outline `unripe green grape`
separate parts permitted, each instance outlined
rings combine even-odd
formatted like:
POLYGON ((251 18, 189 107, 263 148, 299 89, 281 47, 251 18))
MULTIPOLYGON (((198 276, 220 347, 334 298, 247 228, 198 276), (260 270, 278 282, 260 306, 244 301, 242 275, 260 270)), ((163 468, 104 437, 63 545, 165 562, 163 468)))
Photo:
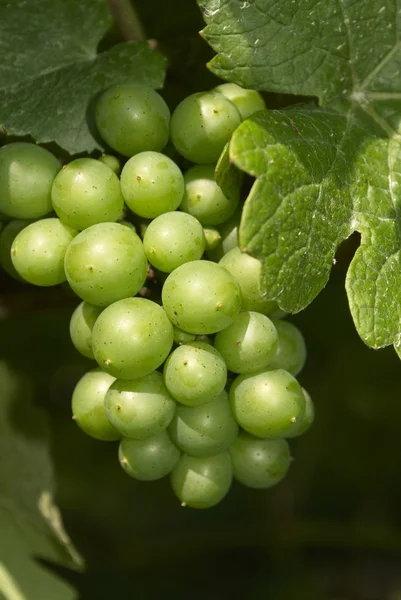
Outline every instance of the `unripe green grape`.
POLYGON ((122 167, 120 161, 116 156, 108 154, 103 154, 98 160, 102 163, 106 165, 118 176, 119 176, 122 167))
POLYGON ((61 166, 60 162, 48 151, 34 144, 17 142, 4 146, 0 150, 0 211, 7 215, 17 219, 38 219, 48 214, 52 210, 51 195, 51 189, 53 181, 61 166))
POLYGON ((167 475, 177 465, 180 458, 180 451, 175 447, 166 431, 162 432, 154 436, 141 440, 137 440, 125 438, 121 441, 119 448, 119 458, 121 466, 128 475, 136 479, 143 481, 151 481, 159 479, 167 475))
POLYGON ((218 226, 221 238, 220 242, 217 247, 207 252, 208 259, 219 262, 224 255, 234 248, 238 248, 238 231, 242 213, 242 205, 240 205, 229 219, 218 226))
POLYGON ((251 311, 241 312, 231 325, 216 334, 214 343, 215 347, 221 354, 229 370, 235 373, 250 373, 261 370, 268 366, 275 355, 277 346, 278 337, 276 328, 270 319, 263 314, 251 311))
POLYGON ((173 326, 174 334, 174 342, 179 345, 186 344, 195 340, 196 337, 195 334, 191 334, 186 332, 175 326, 173 326))
POLYGON ((287 437, 297 430, 298 424, 303 418, 305 410, 305 398, 301 387, 295 378, 289 373, 282 369, 275 369, 256 373, 240 375, 234 381, 230 389, 230 401, 234 416, 241 427, 246 431, 254 436, 269 439, 274 439, 287 437))
POLYGON ((309 430, 313 423, 315 418, 315 411, 314 404, 308 392, 302 387, 303 391, 305 400, 305 410, 304 415, 301 420, 298 421, 296 430, 292 434, 286 437, 294 438, 302 435, 309 430))
POLYGON ((192 456, 211 456, 228 450, 238 434, 238 427, 231 410, 227 392, 223 391, 218 397, 208 403, 193 407, 178 405, 173 419, 169 427, 169 432, 174 443, 180 450, 192 456))
POLYGON ((4 270, 12 277, 18 281, 27 283, 17 272, 13 264, 11 256, 11 248, 15 238, 25 227, 32 222, 25 220, 13 220, 6 224, 0 235, 0 263, 4 270))
POLYGON ((240 286, 234 277, 225 269, 209 261, 199 260, 184 264, 176 269, 167 277, 162 290, 162 299, 167 315, 173 324, 188 332, 198 334, 210 334, 221 330, 231 324, 240 311, 242 300, 240 286))
POLYGON ((171 486, 175 494, 184 506, 195 508, 204 509, 214 506, 222 500, 227 494, 230 488, 232 481, 232 466, 230 457, 228 451, 214 456, 202 457, 194 457, 187 455, 182 455, 177 465, 173 470, 170 477, 171 486))
POLYGON ((119 224, 127 227, 132 231, 135 233, 136 233, 136 226, 132 223, 131 222, 126 220, 121 220, 123 221, 119 221, 119 224))
POLYGON ((203 225, 218 225, 229 219, 236 210, 239 200, 239 190, 235 188, 229 198, 224 195, 222 190, 216 182, 214 176, 214 165, 195 165, 188 170, 184 175, 185 187, 185 193, 179 209, 190 214, 196 218, 203 225))
POLYGON ((92 331, 96 320, 102 311, 102 308, 88 304, 87 302, 83 301, 77 306, 72 315, 69 328, 71 340, 75 348, 84 356, 91 359, 95 359, 92 350, 92 331))
POLYGON ((98 223, 113 222, 121 218, 123 212, 124 204, 119 180, 115 173, 106 165, 99 161, 89 158, 79 158, 66 165, 57 175, 52 185, 52 204, 57 215, 63 223, 78 230, 82 230, 98 223))
POLYGON ((208 252, 218 247, 221 242, 221 235, 217 228, 210 226, 205 228, 204 229, 204 233, 206 241, 206 251, 208 252))
POLYGON ((214 88, 214 91, 222 94, 232 102, 236 106, 240 113, 243 120, 246 119, 256 112, 266 108, 264 100, 258 92, 254 90, 243 88, 234 83, 223 83, 214 88))
POLYGON ((284 369, 295 376, 301 371, 306 361, 307 354, 305 341, 302 334, 298 328, 290 322, 283 320, 273 320, 278 333, 278 343, 276 353, 269 366, 271 368, 279 368, 284 369))
POLYGON ((51 286, 59 284, 65 281, 64 260, 68 247, 78 232, 62 223, 58 218, 48 218, 34 222, 22 229, 13 242, 11 249, 11 254, 13 265, 21 277, 30 283, 39 286, 51 286))
POLYGON ((165 363, 163 373, 166 386, 172 396, 182 404, 193 407, 209 402, 219 397, 224 389, 227 379, 227 368, 221 355, 212 345, 198 341, 185 344, 174 350, 165 363))
POLYGON ((116 223, 100 223, 90 227, 79 233, 70 245, 65 256, 65 270, 68 282, 75 293, 81 298, 91 304, 98 306, 106 306, 121 299, 133 296, 139 291, 145 282, 147 270, 147 262, 142 243, 138 235, 127 227, 116 223))
POLYGON ((234 477, 245 486, 258 489, 263 489, 272 487, 282 480, 287 473, 291 462, 290 450, 287 442, 283 439, 271 440, 259 439, 245 432, 241 431, 236 439, 230 449, 230 454, 233 466, 234 477))
POLYGON ((103 441, 114 441, 118 440, 122 437, 117 430, 111 425, 106 416, 104 408, 104 399, 107 391, 111 385, 116 379, 98 368, 95 368, 84 375, 77 384, 74 390, 72 398, 72 405, 73 419, 82 430, 88 435, 96 439, 103 441))
POLYGON ((168 141, 169 133, 170 112, 167 105, 161 96, 151 88, 143 85, 135 84, 126 84, 113 87, 104 92, 97 103, 95 116, 97 129, 103 140, 114 150, 126 156, 131 156, 147 150, 156 151, 161 151, 168 141))
POLYGON ((147 228, 143 239, 144 249, 149 262, 155 267, 163 272, 170 273, 179 266, 184 263, 200 259, 204 253, 205 247, 205 240, 202 226, 197 219, 188 214, 179 212, 170 212, 159 216, 150 223, 147 228))
POLYGON ((116 380, 110 387, 105 397, 104 405, 107 418, 123 437, 134 439, 142 439, 156 435, 167 428, 174 416, 176 403, 167 390, 164 384, 162 375, 155 371, 143 377, 133 380, 116 380))
POLYGON ((97 319, 92 332, 92 349, 96 360, 102 369, 121 379, 134 379, 142 377, 150 373, 159 367, 167 357, 173 344, 173 328, 163 309, 152 301, 142 298, 128 298, 123 300, 116 302, 105 309, 97 319))
POLYGON ((261 266, 260 261, 236 247, 226 253, 219 262, 219 265, 227 269, 236 279, 240 283, 243 301, 243 310, 247 310, 259 312, 267 315, 277 308, 277 303, 263 298, 260 288, 261 266))
POLYGON ((241 122, 241 116, 235 105, 222 95, 215 92, 200 92, 191 95, 184 99, 177 107, 173 113, 171 120, 171 139, 175 147, 180 154, 192 162, 201 164, 217 162, 219 157, 231 135, 241 122))
POLYGON ((169 158, 163 154, 151 151, 138 153, 128 160, 121 173, 121 189, 127 206, 136 214, 143 217, 152 219, 164 213, 176 210, 181 203, 184 193, 184 178, 178 166, 169 158))

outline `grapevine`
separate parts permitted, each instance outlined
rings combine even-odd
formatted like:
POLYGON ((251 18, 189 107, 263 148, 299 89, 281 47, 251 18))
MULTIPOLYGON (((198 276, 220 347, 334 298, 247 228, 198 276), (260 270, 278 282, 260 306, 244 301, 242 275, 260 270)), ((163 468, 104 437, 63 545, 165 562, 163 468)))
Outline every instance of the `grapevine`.
POLYGON ((255 91, 224 83, 211 91, 192 94, 180 102, 171 115, 163 98, 148 86, 127 84, 108 88, 98 99, 95 112, 98 132, 112 152, 104 156, 73 159, 62 166, 50 152, 30 143, 11 143, 0 149, 1 194, 0 210, 10 221, 0 236, 1 259, 9 274, 38 286, 53 286, 67 281, 78 302, 70 321, 71 342, 80 353, 94 361, 94 366, 78 382, 72 396, 73 421, 88 435, 98 440, 118 444, 115 454, 126 474, 146 482, 170 476, 171 486, 183 507, 210 508, 226 497, 234 478, 247 487, 268 488, 278 483, 287 473, 291 459, 287 439, 306 433, 315 418, 313 402, 296 378, 305 364, 306 352, 303 336, 260 288, 261 262, 239 248, 238 232, 243 202, 240 177, 235 185, 223 186, 217 175, 232 134, 244 119, 264 108, 263 98, 255 91), (161 282, 157 290, 149 287, 149 278, 161 282), (4 173, 11 172, 6 189, 4 173))

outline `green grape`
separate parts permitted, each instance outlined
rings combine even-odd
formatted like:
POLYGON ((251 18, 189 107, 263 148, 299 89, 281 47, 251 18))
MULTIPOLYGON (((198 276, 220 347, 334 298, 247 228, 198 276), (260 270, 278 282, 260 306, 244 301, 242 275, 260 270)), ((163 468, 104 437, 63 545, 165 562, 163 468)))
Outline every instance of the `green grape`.
POLYGON ((116 302, 105 309, 97 319, 92 332, 92 349, 96 360, 102 369, 121 379, 133 379, 140 378, 152 372, 162 364, 170 352, 173 342, 173 328, 163 309, 152 301, 142 298, 128 298, 123 300, 116 302))
POLYGON ((162 150, 168 141, 169 133, 170 112, 167 105, 161 96, 150 87, 137 84, 126 84, 113 87, 104 92, 97 103, 95 116, 97 129, 105 142, 114 150, 126 156, 131 156, 147 150, 156 151, 162 150))
POLYGON ((120 161, 116 156, 108 154, 103 154, 98 160, 109 167, 117 176, 119 176, 121 171, 122 166, 120 161))
POLYGON ((180 154, 192 162, 202 164, 216 162, 233 132, 241 122, 241 116, 235 105, 221 94, 214 92, 200 92, 191 95, 184 99, 177 107, 173 113, 171 120, 171 139, 175 147, 180 154))
POLYGON ((156 435, 166 429, 174 417, 176 403, 165 387, 161 373, 155 371, 143 377, 133 380, 116 380, 110 387, 105 397, 104 407, 107 417, 112 425, 125 437, 135 439, 141 439, 156 435))
POLYGON ((113 222, 122 217, 124 203, 118 178, 108 166, 97 160, 89 158, 79 158, 66 165, 58 174, 53 183, 51 196, 54 209, 61 221, 65 224, 78 230, 82 230, 98 223, 113 222))
POLYGON ((240 311, 242 299, 240 287, 237 281, 228 271, 216 264, 205 260, 200 260, 183 264, 176 269, 167 277, 162 290, 162 299, 167 315, 173 324, 188 332, 198 334, 210 334, 221 330, 231 324, 240 311))
POLYGON ((128 160, 121 173, 121 188, 124 199, 129 208, 137 215, 147 218, 154 218, 164 213, 176 210, 181 203, 184 193, 184 178, 178 166, 169 158, 163 154, 151 151, 138 153, 128 160))
POLYGON ((208 343, 196 341, 178 347, 168 358, 164 366, 164 381, 171 395, 182 404, 192 407, 209 402, 214 399, 218 398, 224 389, 227 379, 227 369, 223 359, 219 352, 208 343))
POLYGON ((258 92, 254 90, 243 88, 234 83, 223 83, 214 88, 214 91, 222 94, 232 102, 236 106, 240 113, 243 120, 246 119, 256 112, 266 108, 264 100, 258 92))
POLYGON ((118 440, 122 437, 117 430, 111 425, 106 416, 104 408, 104 399, 107 391, 111 385, 116 379, 98 368, 95 368, 84 375, 77 384, 74 390, 72 398, 72 406, 73 418, 79 427, 88 435, 96 439, 104 441, 114 441, 118 440))
POLYGON ((305 400, 305 410, 303 418, 298 422, 296 430, 289 435, 290 438, 299 436, 305 433, 312 425, 314 421, 315 417, 315 410, 313 402, 308 392, 302 387, 303 391, 305 400))
POLYGON ((14 267, 21 277, 30 283, 39 286, 52 286, 62 283, 66 278, 64 268, 64 259, 69 245, 78 232, 62 223, 58 218, 48 218, 34 222, 23 228, 13 241, 11 249, 11 256, 14 267))
POLYGON ((173 326, 174 334, 174 342, 179 345, 186 344, 186 343, 191 342, 195 340, 195 334, 191 334, 184 331, 175 326, 173 326))
POLYGON ((261 266, 260 261, 236 247, 226 253, 219 262, 219 265, 227 269, 236 279, 240 283, 243 301, 243 310, 249 310, 259 312, 267 315, 277 308, 277 303, 263 298, 260 288, 261 266))
POLYGON ((306 361, 306 348, 305 341, 302 334, 296 326, 289 322, 281 320, 273 320, 278 333, 278 344, 275 357, 272 360, 269 366, 271 368, 280 368, 288 371, 295 376, 301 371, 306 361))
POLYGON ((291 462, 290 450, 287 442, 283 439, 272 440, 260 439, 241 431, 230 449, 230 454, 233 467, 234 476, 239 482, 248 487, 260 489, 272 487, 282 480, 287 473, 291 462))
POLYGON ((15 238, 26 226, 30 224, 30 221, 24 220, 12 220, 5 226, 0 235, 0 262, 5 271, 12 277, 17 280, 22 282, 26 282, 17 272, 13 264, 11 256, 11 248, 15 238))
POLYGON ((138 235, 127 227, 116 223, 101 223, 91 226, 78 234, 68 248, 65 258, 65 271, 68 282, 75 293, 81 298, 91 304, 98 306, 106 306, 121 299, 133 296, 139 291, 145 282, 147 270, 147 262, 142 243, 138 235))
POLYGON ((246 431, 257 437, 272 439, 287 437, 297 430, 298 424, 303 418, 305 410, 305 398, 301 387, 295 378, 289 373, 282 369, 276 369, 256 373, 239 375, 234 381, 230 389, 230 402, 235 417, 239 425, 246 431))
POLYGON ((71 339, 74 346, 82 355, 93 360, 94 356, 92 350, 92 331, 96 320, 102 311, 102 308, 88 304, 87 302, 83 301, 77 307, 74 311, 71 318, 69 330, 71 339))
POLYGON ((208 258, 216 262, 220 261, 222 257, 234 248, 238 247, 238 231, 242 213, 242 205, 239 205, 230 219, 219 225, 219 230, 221 238, 220 243, 215 248, 208 251, 207 254, 208 258))
POLYGON ((230 488, 232 480, 232 465, 228 451, 214 456, 202 457, 194 457, 186 455, 181 456, 180 460, 172 472, 170 478, 172 488, 175 494, 184 506, 202 509, 209 508, 220 502, 226 495, 230 488))
POLYGON ((238 434, 238 426, 233 416, 228 399, 227 391, 223 391, 218 397, 207 403, 196 407, 178 406, 174 417, 169 427, 169 432, 174 443, 180 450, 194 456, 211 456, 228 450, 238 434))
POLYGON ((136 479, 144 481, 151 481, 159 479, 167 475, 177 464, 180 458, 180 451, 175 447, 166 431, 162 432, 154 436, 139 440, 124 438, 121 442, 119 448, 119 458, 121 466, 128 475, 136 479))
POLYGON ((123 221, 119 221, 119 224, 127 227, 132 231, 135 233, 136 233, 136 226, 132 223, 126 220, 121 220, 123 221))
POLYGON ((52 211, 51 194, 52 183, 61 166, 59 162, 51 153, 35 144, 18 142, 3 146, 0 150, 0 211, 11 217, 19 219, 39 219, 52 211))
POLYGON ((190 261, 199 260, 203 255, 205 248, 205 240, 202 226, 195 218, 188 214, 179 212, 170 212, 159 216, 151 222, 147 228, 143 239, 144 249, 149 262, 155 267, 163 272, 170 273, 179 266, 190 261))
POLYGON ((241 312, 231 325, 216 334, 214 343, 215 347, 221 354, 229 370, 235 373, 250 373, 261 370, 268 366, 275 355, 278 337, 276 328, 270 319, 266 316, 260 313, 250 311, 246 312, 241 312))
POLYGON ((218 225, 230 218, 236 209, 239 201, 239 189, 235 189, 230 198, 226 197, 216 182, 214 176, 214 165, 195 165, 186 172, 184 176, 185 186, 185 194, 180 207, 181 210, 190 214, 196 218, 203 225, 218 225))
POLYGON ((214 227, 206 227, 208 228, 204 228, 204 234, 206 242, 206 251, 208 252, 218 247, 221 243, 221 235, 219 231, 214 227))

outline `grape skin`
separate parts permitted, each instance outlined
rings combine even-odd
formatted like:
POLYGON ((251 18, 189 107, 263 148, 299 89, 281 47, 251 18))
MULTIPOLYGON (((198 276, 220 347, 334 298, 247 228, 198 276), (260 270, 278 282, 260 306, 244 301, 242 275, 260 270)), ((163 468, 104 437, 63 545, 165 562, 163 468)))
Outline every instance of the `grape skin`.
POLYGON ((104 408, 104 400, 106 393, 110 386, 116 379, 98 368, 95 368, 84 375, 77 384, 74 390, 72 400, 72 406, 73 418, 76 424, 88 435, 102 441, 114 441, 118 440, 122 437, 117 430, 112 426, 106 416, 104 408))
POLYGON ((161 96, 149 87, 137 84, 127 84, 112 87, 104 92, 97 103, 95 117, 97 129, 104 140, 110 147, 123 155, 130 157, 140 152, 147 151, 161 151, 168 141, 170 117, 170 112, 167 105, 161 96))
POLYGON ((11 249, 11 254, 13 266, 21 277, 30 283, 39 286, 52 286, 62 283, 66 278, 64 267, 64 259, 69 246, 78 232, 62 223, 58 218, 49 218, 34 222, 23 228, 14 239, 11 249))
POLYGON ((155 218, 147 227, 143 240, 144 249, 149 262, 155 267, 163 272, 170 273, 179 266, 184 263, 200 259, 204 253, 205 247, 205 239, 202 227, 198 220, 188 214, 179 212, 169 212, 155 218))
POLYGON ((143 440, 138 440, 123 438, 119 446, 119 460, 122 467, 129 476, 142 481, 153 481, 162 478, 172 471, 177 464, 180 458, 180 451, 175 447, 166 431, 162 431, 161 433, 143 440))
POLYGON ((75 348, 84 356, 90 359, 94 359, 92 348, 92 331, 96 320, 102 311, 100 307, 93 306, 83 301, 77 306, 72 315, 69 329, 72 342, 75 348))
POLYGON ((177 209, 181 202, 184 194, 184 178, 178 166, 168 157, 160 153, 148 151, 137 154, 128 160, 121 173, 121 189, 126 203, 133 212, 141 217, 152 219, 163 214, 177 209))
POLYGON ((192 456, 211 456, 228 450, 238 434, 238 425, 233 416, 228 399, 227 391, 223 391, 218 397, 207 403, 196 407, 178 406, 173 420, 169 427, 169 432, 173 441, 178 448, 192 456))
POLYGON ((162 375, 156 371, 141 378, 134 380, 116 380, 110 387, 105 396, 104 404, 106 415, 112 425, 125 437, 135 439, 142 439, 156 435, 165 430, 173 419, 176 407, 175 401, 169 394, 164 384, 162 375))
POLYGON ((232 466, 229 454, 226 452, 213 456, 203 457, 194 457, 187 455, 182 455, 179 462, 172 472, 170 478, 172 489, 181 502, 183 506, 187 506, 202 509, 209 508, 217 504, 225 497, 229 490, 232 482, 232 466))
POLYGON ((228 369, 235 373, 250 373, 263 369, 269 365, 274 357, 276 352, 278 336, 277 331, 273 323, 268 317, 257 312, 249 311, 240 313, 233 323, 222 331, 217 333, 214 342, 215 347, 221 354, 226 363, 228 369))
POLYGON ((239 198, 239 190, 235 188, 230 197, 225 196, 223 192, 215 180, 215 165, 196 165, 185 173, 184 177, 185 185, 185 194, 179 209, 190 214, 196 218, 203 226, 212 225, 218 225, 224 222, 232 216, 238 206, 239 198))
POLYGON ((168 317, 174 325, 190 333, 201 334, 210 334, 221 330, 230 325, 240 311, 242 301, 240 287, 232 275, 226 270, 212 262, 203 260, 182 264, 167 277, 162 290, 162 301, 168 317))
POLYGON ((198 341, 185 344, 174 350, 166 361, 163 369, 164 380, 171 395, 180 403, 192 407, 209 402, 219 397, 225 386, 227 379, 227 370, 224 360, 218 351, 209 344, 198 341))
POLYGON ((90 227, 79 233, 69 246, 65 256, 64 266, 67 279, 70 286, 79 297, 91 304, 104 307, 121 299, 135 295, 142 287, 146 279, 147 263, 142 243, 138 235, 128 227, 115 223, 100 223, 90 227))
POLYGON ((201 164, 216 163, 219 157, 231 135, 241 122, 241 116, 236 106, 223 95, 215 92, 199 92, 189 96, 180 103, 172 114, 171 123, 171 139, 175 147, 180 154, 192 162, 201 164))
POLYGON ((241 431, 230 449, 230 454, 233 466, 234 477, 242 484, 249 487, 259 489, 264 489, 272 487, 282 480, 287 473, 291 462, 291 458, 288 444, 285 439, 269 440, 259 439, 245 432, 241 431))
POLYGON ((247 432, 257 437, 268 439, 274 439, 287 437, 297 430, 298 422, 302 420, 305 410, 305 398, 301 387, 295 378, 289 373, 280 368, 256 373, 240 375, 236 378, 231 387, 229 393, 232 410, 239 425, 247 432))
POLYGON ((97 319, 92 332, 92 349, 96 360, 101 368, 120 379, 134 379, 142 377, 157 369, 166 359, 171 349, 173 342, 173 328, 163 309, 155 303, 149 300, 141 298, 127 298, 114 303, 105 309, 97 319))
POLYGON ((60 162, 49 152, 35 144, 18 142, 3 146, 0 150, 0 211, 10 217, 18 219, 38 219, 44 217, 52 210, 51 195, 51 189, 54 178, 61 168, 60 162))
POLYGON ((117 221, 122 216, 124 204, 119 179, 108 166, 97 160, 89 158, 80 158, 72 161, 59 172, 53 183, 51 195, 53 207, 58 216, 63 223, 78 230, 82 230, 98 223, 117 221))

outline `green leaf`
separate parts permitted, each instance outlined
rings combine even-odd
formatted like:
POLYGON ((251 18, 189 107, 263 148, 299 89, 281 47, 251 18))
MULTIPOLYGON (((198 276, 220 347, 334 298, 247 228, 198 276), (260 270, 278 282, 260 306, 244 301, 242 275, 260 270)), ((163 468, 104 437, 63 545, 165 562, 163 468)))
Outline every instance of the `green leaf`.
POLYGON ((32 386, 29 380, 9 368, 5 362, 0 362, 0 387, 2 391, 0 406, 0 595, 7 600, 32 600, 34 590, 34 597, 43 599, 72 600, 78 596, 72 587, 52 573, 38 562, 36 558, 44 558, 52 562, 72 568, 82 568, 82 560, 77 553, 63 527, 59 511, 53 502, 54 486, 52 467, 49 452, 48 427, 44 412, 32 405, 32 386))
POLYGON ((93 105, 98 94, 111 85, 133 81, 158 88, 163 84, 165 65, 164 58, 144 43, 122 43, 98 55, 97 46, 113 22, 105 0, 44 0, 33 2, 0 0, 1 19, 0 24, 0 121, 10 135, 30 135, 39 143, 54 142, 72 154, 92 151, 103 146, 96 134, 91 116, 93 105))
POLYGON ((208 25, 204 31, 205 37, 219 53, 210 66, 219 75, 249 87, 318 97, 322 106, 298 106, 282 111, 266 111, 244 122, 233 135, 230 145, 230 157, 237 167, 257 178, 245 204, 240 231, 240 246, 263 261, 262 286, 269 298, 276 299, 283 310, 297 313, 310 303, 327 282, 338 245, 355 230, 361 232, 361 243, 348 270, 346 286, 351 311, 358 333, 368 345, 376 348, 401 342, 401 236, 400 223, 401 143, 400 126, 401 104, 401 46, 397 36, 397 21, 401 12, 401 0, 394 3, 372 0, 349 1, 307 0, 274 2, 270 0, 201 0, 200 5, 208 25))
POLYGON ((215 169, 215 178, 217 183, 227 198, 230 198, 231 194, 241 186, 243 178, 243 173, 236 168, 230 160, 229 147, 229 143, 227 143, 224 148, 222 153, 219 158, 218 162, 215 169))
POLYGON ((335 0, 225 0, 197 0, 207 25, 203 32, 204 37, 219 54, 211 62, 210 67, 219 76, 247 87, 292 94, 316 96, 326 105, 336 99, 369 92, 399 92, 399 65, 401 61, 401 48, 398 38, 398 31, 401 5, 399 0, 335 0))

